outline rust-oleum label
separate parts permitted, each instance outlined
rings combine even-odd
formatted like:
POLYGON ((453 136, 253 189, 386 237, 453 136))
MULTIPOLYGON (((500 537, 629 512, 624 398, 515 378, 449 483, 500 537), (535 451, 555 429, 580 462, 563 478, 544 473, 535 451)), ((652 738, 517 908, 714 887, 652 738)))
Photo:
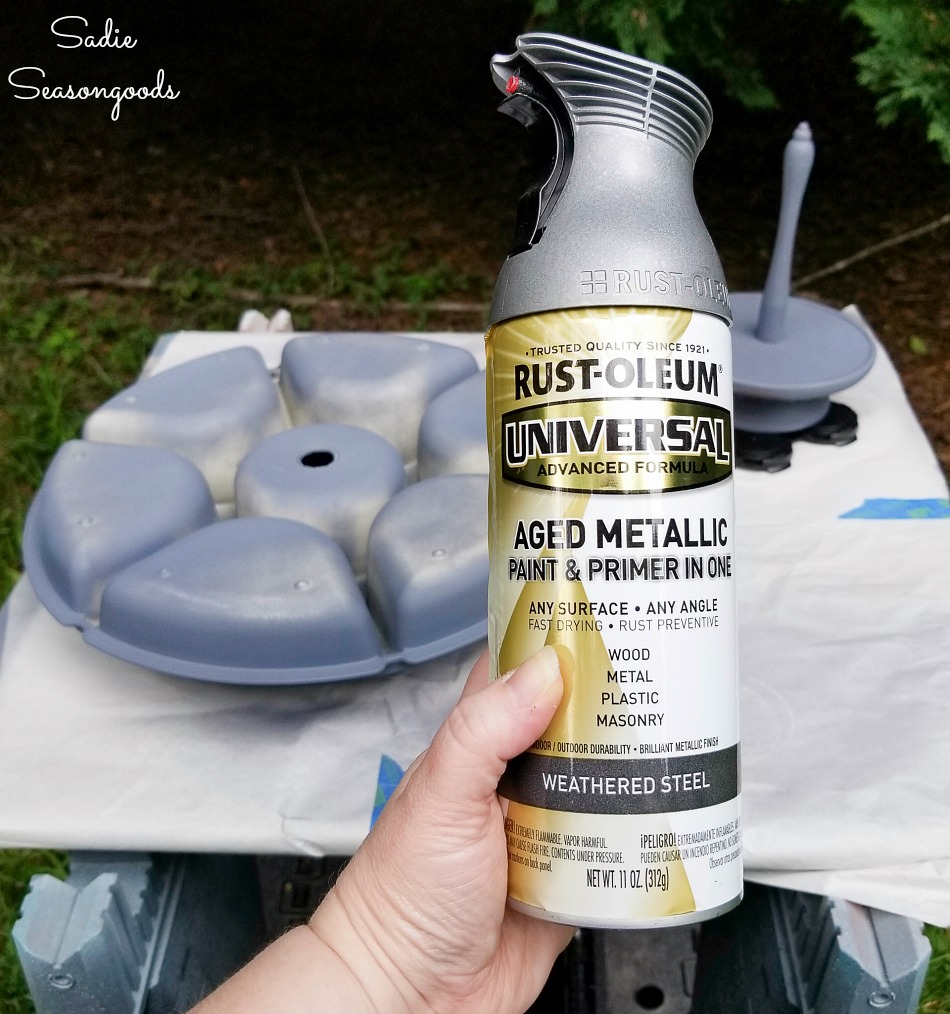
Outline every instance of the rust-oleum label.
POLYGON ((494 326, 487 335, 489 444, 491 449, 489 635, 494 676, 513 668, 546 643, 557 647, 565 676, 565 696, 550 726, 528 752, 510 763, 499 789, 508 800, 509 896, 516 905, 543 917, 592 926, 648 926, 700 920, 730 908, 741 896, 742 873, 735 633, 732 387, 730 332, 718 318, 688 311, 644 308, 592 309, 537 314, 494 326))
POLYGON ((730 413, 696 402, 631 399, 606 399, 597 401, 548 403, 507 412, 502 419, 503 478, 524 485, 567 492, 603 492, 630 493, 695 487, 727 478, 731 474, 732 454, 730 413))

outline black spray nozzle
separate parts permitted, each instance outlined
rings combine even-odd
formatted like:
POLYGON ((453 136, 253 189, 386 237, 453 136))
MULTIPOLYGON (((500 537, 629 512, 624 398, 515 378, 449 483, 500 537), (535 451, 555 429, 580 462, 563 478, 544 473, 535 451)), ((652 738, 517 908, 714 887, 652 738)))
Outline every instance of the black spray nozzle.
POLYGON ((507 95, 499 110, 526 128, 531 146, 531 167, 528 185, 518 202, 517 217, 511 253, 518 253, 539 242, 544 232, 546 220, 550 216, 567 176, 573 144, 573 132, 568 114, 556 93, 520 54, 516 53, 509 57, 496 57, 491 63, 496 85, 507 95))

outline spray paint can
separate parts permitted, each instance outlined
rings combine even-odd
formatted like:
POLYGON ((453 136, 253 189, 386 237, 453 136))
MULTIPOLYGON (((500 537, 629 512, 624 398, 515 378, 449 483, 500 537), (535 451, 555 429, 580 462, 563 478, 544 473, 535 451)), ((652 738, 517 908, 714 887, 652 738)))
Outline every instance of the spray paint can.
POLYGON ((486 342, 490 476, 489 644, 495 678, 546 644, 556 646, 565 676, 565 696, 549 728, 527 752, 510 763, 498 791, 508 800, 509 903, 531 915, 579 926, 652 927, 699 921, 727 911, 742 899, 742 878, 735 622, 732 387, 729 297, 719 261, 692 194, 692 170, 712 124, 707 98, 688 79, 652 63, 558 35, 535 33, 518 38, 516 53, 492 60, 494 82, 508 96, 501 108, 527 127, 537 144, 537 176, 519 204, 515 244, 499 275, 486 342))

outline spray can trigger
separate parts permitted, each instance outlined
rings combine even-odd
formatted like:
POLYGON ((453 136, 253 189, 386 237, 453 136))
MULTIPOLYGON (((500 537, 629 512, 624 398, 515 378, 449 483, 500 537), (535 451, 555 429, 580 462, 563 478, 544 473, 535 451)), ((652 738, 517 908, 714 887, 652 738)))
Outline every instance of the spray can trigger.
POLYGON ((498 109, 526 128, 531 148, 530 158, 531 166, 528 186, 518 201, 514 241, 509 256, 528 249, 540 241, 544 226, 566 181, 571 151, 571 129, 560 120, 567 115, 556 95, 541 82, 533 83, 525 73, 526 68, 514 70, 505 78, 500 61, 492 67, 498 86, 508 96, 498 109))

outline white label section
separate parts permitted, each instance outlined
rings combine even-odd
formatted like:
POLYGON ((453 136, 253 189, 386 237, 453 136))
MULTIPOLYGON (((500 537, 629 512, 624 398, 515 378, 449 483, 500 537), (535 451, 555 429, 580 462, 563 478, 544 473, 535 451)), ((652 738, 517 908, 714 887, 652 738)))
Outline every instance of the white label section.
POLYGON ((712 807, 665 816, 571 815, 569 820, 552 820, 548 812, 512 803, 505 823, 509 855, 509 896, 524 904, 585 925, 632 925, 714 911, 734 901, 742 891, 742 867, 740 799, 712 807))

